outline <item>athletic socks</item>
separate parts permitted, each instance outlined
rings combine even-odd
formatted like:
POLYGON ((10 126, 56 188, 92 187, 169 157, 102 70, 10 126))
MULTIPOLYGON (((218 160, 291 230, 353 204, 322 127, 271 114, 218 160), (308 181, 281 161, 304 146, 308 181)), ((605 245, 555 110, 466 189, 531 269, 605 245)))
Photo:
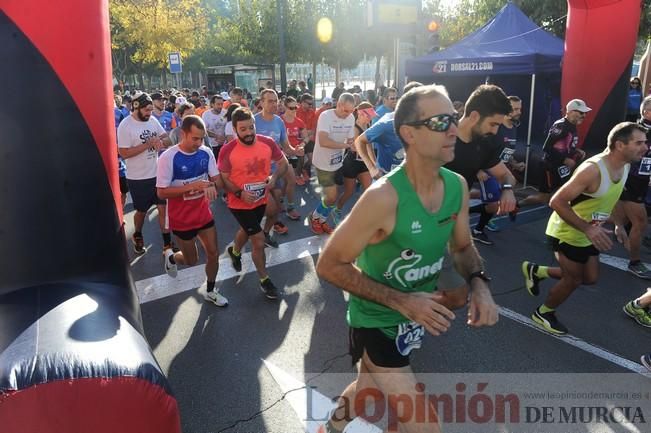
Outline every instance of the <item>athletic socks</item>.
POLYGON ((478 232, 479 231, 483 232, 486 225, 489 223, 493 216, 493 214, 487 212, 484 205, 482 207, 479 220, 475 228, 478 232))
POLYGON ((325 221, 327 220, 330 213, 334 207, 335 206, 329 206, 325 204, 324 200, 322 200, 319 204, 315 210, 313 215, 314 219, 318 219, 320 221, 325 221))
POLYGON ((169 233, 162 233, 163 243, 165 245, 171 245, 171 234, 169 233))
POLYGON ((548 270, 549 266, 543 266, 537 265, 535 269, 534 270, 534 274, 539 278, 549 278, 548 270))
POLYGON ((553 308, 548 307, 544 304, 542 304, 538 309, 538 311, 542 314, 555 311, 555 309, 553 308))

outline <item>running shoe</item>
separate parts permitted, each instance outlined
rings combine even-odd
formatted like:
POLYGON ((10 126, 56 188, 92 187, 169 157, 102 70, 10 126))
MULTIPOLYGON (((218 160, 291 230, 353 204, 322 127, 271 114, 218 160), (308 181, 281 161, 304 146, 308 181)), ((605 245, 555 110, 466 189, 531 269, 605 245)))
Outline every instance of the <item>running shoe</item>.
POLYGON ((644 279, 651 279, 651 270, 648 269, 645 264, 640 261, 633 263, 629 263, 628 267, 628 271, 639 278, 644 279))
POLYGON ((646 354, 641 357, 641 364, 649 370, 651 371, 651 354, 646 354))
POLYGON ((269 247, 274 248, 278 248, 279 246, 278 242, 272 239, 269 233, 264 233, 265 243, 266 246, 269 247))
POLYGON ((144 238, 141 236, 132 235, 132 239, 134 246, 134 252, 139 255, 145 254, 146 250, 144 246, 144 238))
POLYGON ((227 298, 220 294, 219 290, 215 289, 213 291, 207 292, 204 298, 206 301, 211 302, 217 306, 221 307, 225 307, 228 306, 228 302, 227 298))
POLYGON ((480 231, 473 228, 472 231, 472 239, 478 242, 489 246, 495 244, 489 238, 484 231, 480 231))
POLYGON ((499 232, 500 230, 499 226, 492 221, 489 221, 485 228, 489 231, 494 232, 499 232))
POLYGON ((525 286, 530 295, 535 296, 539 296, 539 287, 538 283, 545 278, 537 277, 536 273, 538 269, 538 265, 532 262, 524 261, 521 266, 522 272, 524 276, 525 280, 525 286))
POLYGON ((319 235, 324 233, 322 226, 322 224, 320 220, 314 218, 313 214, 309 214, 308 221, 310 225, 310 229, 311 229, 313 233, 319 235))
POLYGON ((309 184, 310 180, 310 175, 305 169, 302 174, 302 177, 305 183, 305 184, 309 184))
POLYGON ((242 268, 241 255, 235 255, 233 251, 233 247, 231 246, 226 249, 231 260, 232 265, 235 271, 237 272, 241 272, 242 268))
POLYGON ((177 277, 177 272, 178 270, 177 265, 174 261, 174 251, 170 248, 165 249, 163 254, 164 256, 164 267, 166 272, 170 277, 175 278, 177 277))
POLYGON ((279 222, 274 223, 273 227, 274 231, 275 232, 279 234, 287 234, 289 229, 288 228, 287 226, 282 223, 283 222, 277 221, 279 222))
POLYGON ((539 308, 534 311, 531 317, 533 321, 539 325, 543 329, 550 333, 557 335, 564 335, 568 333, 568 329, 556 318, 554 310, 546 313, 540 313, 539 308))
POLYGON ((624 305, 623 309, 624 313, 634 320, 640 325, 644 327, 651 328, 651 316, 645 308, 641 308, 635 307, 633 301, 631 301, 624 305))
POLYGON ((170 249, 175 253, 180 251, 180 248, 176 247, 176 246, 173 241, 172 243, 166 244, 163 247, 163 251, 167 249, 170 249))
POLYGON ((260 287, 264 294, 268 299, 273 300, 278 299, 279 295, 279 291, 278 290, 269 278, 267 277, 264 281, 260 282, 260 287))
POLYGON ((296 221, 301 219, 301 216, 299 212, 294 208, 288 208, 286 212, 286 216, 291 220, 296 221))
POLYGON ((332 213, 334 226, 338 226, 343 218, 341 209, 335 208, 332 213))

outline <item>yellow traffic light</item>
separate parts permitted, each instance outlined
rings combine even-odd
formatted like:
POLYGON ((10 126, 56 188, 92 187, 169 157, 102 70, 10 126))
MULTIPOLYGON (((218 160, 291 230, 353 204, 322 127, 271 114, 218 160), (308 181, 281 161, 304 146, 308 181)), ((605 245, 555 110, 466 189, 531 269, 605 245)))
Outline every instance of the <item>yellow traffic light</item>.
POLYGON ((433 20, 429 21, 427 28, 429 32, 433 32, 431 33, 438 31, 440 26, 438 22, 436 20, 433 20))

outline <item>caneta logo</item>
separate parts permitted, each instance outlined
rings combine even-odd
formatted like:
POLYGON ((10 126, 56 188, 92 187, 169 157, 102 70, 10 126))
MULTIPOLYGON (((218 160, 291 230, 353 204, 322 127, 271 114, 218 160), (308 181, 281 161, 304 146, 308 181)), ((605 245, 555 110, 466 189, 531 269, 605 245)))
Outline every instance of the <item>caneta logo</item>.
POLYGON ((416 266, 422 261, 422 255, 418 254, 413 249, 406 249, 401 252, 399 257, 393 260, 389 265, 386 272, 382 275, 388 280, 395 279, 402 286, 406 288, 408 287, 407 283, 413 283, 430 277, 435 275, 441 270, 443 261, 442 257, 436 262, 419 267, 416 266))

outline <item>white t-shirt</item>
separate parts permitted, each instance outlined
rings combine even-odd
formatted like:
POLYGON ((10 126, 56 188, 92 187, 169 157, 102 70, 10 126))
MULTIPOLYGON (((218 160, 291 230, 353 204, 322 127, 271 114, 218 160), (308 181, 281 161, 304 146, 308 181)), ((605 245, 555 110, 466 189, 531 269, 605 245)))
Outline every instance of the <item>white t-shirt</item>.
POLYGON ((227 122, 225 126, 225 130, 224 132, 225 136, 230 136, 235 139, 235 135, 232 122, 227 122))
MULTIPOLYGON (((166 133, 163 128, 155 117, 151 116, 148 121, 144 122, 137 120, 132 116, 128 116, 120 124, 117 131, 118 145, 119 148, 130 148, 140 145, 150 138, 159 136, 166 133)), ((152 179, 156 177, 157 167, 158 151, 152 147, 131 158, 126 158, 125 161, 127 168, 127 178, 134 180, 152 179)))
POLYGON ((354 128, 355 120, 352 114, 344 119, 339 118, 335 112, 337 110, 326 110, 319 117, 317 124, 315 143, 312 162, 314 166, 321 170, 328 171, 336 171, 342 166, 345 152, 345 149, 334 149, 322 147, 320 144, 319 135, 321 131, 327 132, 330 139, 341 144, 348 139, 354 138, 354 128))
POLYGON ((224 144, 225 138, 225 128, 227 121, 225 117, 226 110, 222 109, 222 110, 219 114, 215 114, 212 109, 206 111, 202 114, 202 118, 206 126, 207 130, 217 135, 217 138, 209 137, 211 147, 216 147, 224 144))

